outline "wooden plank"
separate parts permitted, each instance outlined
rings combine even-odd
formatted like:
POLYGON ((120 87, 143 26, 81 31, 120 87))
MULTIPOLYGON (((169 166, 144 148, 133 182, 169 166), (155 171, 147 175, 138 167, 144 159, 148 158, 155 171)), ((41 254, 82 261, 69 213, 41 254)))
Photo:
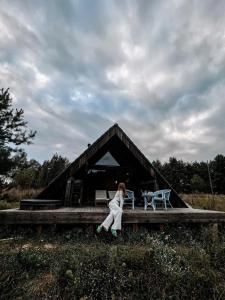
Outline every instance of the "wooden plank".
MULTIPOLYGON (((109 214, 109 209, 105 208, 85 207, 80 208, 63 208, 52 210, 41 210, 29 211, 14 209, 0 211, 0 224, 97 224, 103 220, 109 214)), ((177 209, 165 211, 145 211, 141 209, 130 210, 128 209, 123 212, 122 221, 123 223, 132 224, 147 224, 183 223, 225 223, 225 213, 221 212, 190 209, 177 209)))

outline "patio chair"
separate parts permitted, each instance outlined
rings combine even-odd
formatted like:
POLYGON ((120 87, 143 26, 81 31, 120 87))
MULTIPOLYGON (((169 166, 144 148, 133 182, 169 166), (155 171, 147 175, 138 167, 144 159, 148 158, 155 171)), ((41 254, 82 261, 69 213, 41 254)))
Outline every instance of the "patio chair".
POLYGON ((133 211, 134 209, 134 203, 135 201, 134 192, 130 190, 126 190, 127 194, 126 198, 125 196, 124 199, 124 204, 131 204, 132 206, 133 211))
MULTIPOLYGON (((130 204, 132 205, 132 209, 134 209, 134 203, 135 201, 134 192, 130 190, 126 190, 127 194, 126 198, 125 196, 124 199, 124 204, 130 204)), ((114 197, 117 191, 108 191, 109 195, 109 199, 112 200, 114 197)))
POLYGON ((167 210, 167 205, 168 203, 171 208, 172 208, 172 207, 171 203, 169 199, 170 199, 170 195, 171 191, 170 189, 166 189, 162 190, 159 190, 154 192, 152 201, 154 206, 155 206, 155 210, 157 207, 157 203, 161 203, 165 205, 164 206, 165 210, 167 210))
POLYGON ((144 191, 143 193, 142 191, 142 196, 144 199, 144 209, 147 210, 147 207, 150 206, 154 209, 152 210, 155 210, 155 206, 153 201, 153 197, 154 193, 150 191, 144 191))
POLYGON ((95 193, 95 206, 101 205, 99 206, 101 206, 108 203, 109 199, 108 199, 106 190, 96 190, 95 193))

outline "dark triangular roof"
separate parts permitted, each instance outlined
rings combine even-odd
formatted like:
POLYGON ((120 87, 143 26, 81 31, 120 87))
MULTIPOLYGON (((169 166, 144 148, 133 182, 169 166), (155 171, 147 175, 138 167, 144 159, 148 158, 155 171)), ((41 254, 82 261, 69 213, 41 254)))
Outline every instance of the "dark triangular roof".
POLYGON ((65 178, 68 178, 72 172, 74 174, 87 164, 90 159, 107 143, 115 136, 119 138, 122 143, 126 146, 133 155, 139 162, 151 175, 155 172, 167 185, 172 191, 176 198, 176 203, 178 207, 187 207, 184 201, 180 198, 176 192, 163 176, 149 161, 144 155, 119 126, 118 124, 115 124, 111 127, 91 145, 76 159, 54 179, 48 185, 36 198, 41 199, 49 199, 50 191, 55 188, 63 188, 63 185, 65 185, 65 178))

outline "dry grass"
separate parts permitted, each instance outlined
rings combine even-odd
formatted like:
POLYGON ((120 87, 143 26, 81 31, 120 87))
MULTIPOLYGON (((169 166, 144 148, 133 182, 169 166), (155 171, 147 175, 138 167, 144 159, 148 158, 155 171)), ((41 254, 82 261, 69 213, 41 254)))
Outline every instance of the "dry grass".
POLYGON ((24 189, 16 188, 12 188, 8 190, 3 190, 0 196, 1 199, 7 200, 7 202, 18 202, 22 199, 27 198, 31 198, 35 197, 38 193, 42 191, 42 189, 24 189))
POLYGON ((19 207, 19 203, 21 199, 31 198, 35 198, 37 194, 41 192, 42 189, 26 189, 14 188, 10 188, 12 189, 7 189, 3 190, 0 194, 0 210, 6 209, 15 208, 19 207))
POLYGON ((47 273, 42 273, 34 278, 30 280, 27 280, 25 284, 23 283, 20 284, 22 285, 21 288, 25 290, 26 290, 26 295, 31 299, 36 299, 37 297, 41 297, 45 296, 46 297, 49 291, 54 284, 56 284, 56 279, 52 273, 50 272, 45 272, 47 273))
POLYGON ((198 208, 205 209, 221 211, 225 211, 225 195, 216 195, 212 196, 211 194, 185 194, 181 195, 182 199, 194 208, 198 208))

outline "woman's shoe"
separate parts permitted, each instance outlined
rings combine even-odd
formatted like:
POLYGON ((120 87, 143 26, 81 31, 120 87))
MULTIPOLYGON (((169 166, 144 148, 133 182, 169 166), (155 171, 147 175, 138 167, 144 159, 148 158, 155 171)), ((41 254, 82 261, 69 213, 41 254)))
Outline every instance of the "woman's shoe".
POLYGON ((111 229, 111 232, 113 236, 117 237, 117 231, 115 229, 111 229))
POLYGON ((102 230, 102 226, 100 225, 98 226, 96 231, 98 232, 96 233, 100 233, 102 230))

